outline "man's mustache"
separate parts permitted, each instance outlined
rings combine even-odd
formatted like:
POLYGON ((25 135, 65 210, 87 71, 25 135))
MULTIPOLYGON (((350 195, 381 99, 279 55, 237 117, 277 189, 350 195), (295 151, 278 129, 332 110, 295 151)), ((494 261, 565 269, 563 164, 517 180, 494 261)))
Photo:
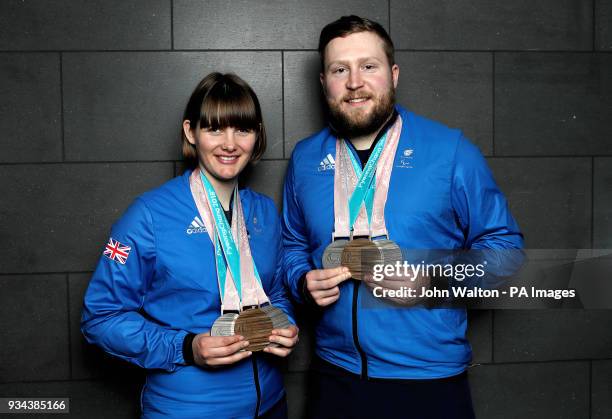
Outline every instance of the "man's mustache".
POLYGON ((370 93, 364 92, 358 92, 354 93, 348 94, 342 97, 342 101, 348 101, 350 100, 363 98, 366 99, 370 99, 374 96, 370 93))

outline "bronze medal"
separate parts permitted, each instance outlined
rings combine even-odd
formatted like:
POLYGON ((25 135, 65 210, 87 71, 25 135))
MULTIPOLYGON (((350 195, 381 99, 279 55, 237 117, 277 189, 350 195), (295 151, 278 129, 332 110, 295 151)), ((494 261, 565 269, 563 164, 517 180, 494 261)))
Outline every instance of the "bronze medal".
POLYGON ((365 273, 373 271, 367 267, 373 267, 374 264, 382 262, 382 253, 378 247, 371 240, 365 239, 358 239, 350 241, 344 248, 341 259, 341 265, 348 268, 354 279, 363 280, 365 273))
POLYGON ((401 250, 396 243, 388 239, 372 241, 367 239, 356 239, 345 245, 341 259, 341 266, 347 267, 351 273, 353 278, 359 280, 363 280, 367 277, 372 275, 374 270, 374 265, 393 265, 398 261, 402 262, 402 255, 401 250))

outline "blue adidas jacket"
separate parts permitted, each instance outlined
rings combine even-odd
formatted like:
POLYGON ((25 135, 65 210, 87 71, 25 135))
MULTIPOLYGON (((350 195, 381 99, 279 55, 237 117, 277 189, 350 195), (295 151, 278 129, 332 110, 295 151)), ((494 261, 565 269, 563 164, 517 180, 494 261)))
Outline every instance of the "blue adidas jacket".
MULTIPOLYGON (((385 219, 389 235, 402 249, 485 249, 522 248, 523 240, 516 223, 509 212, 506 200, 498 188, 482 155, 460 132, 424 118, 397 106, 398 113, 403 118, 403 126, 396 154, 385 211, 385 219)), ((345 281, 340 286, 340 299, 324 309, 316 325, 316 354, 324 360, 353 373, 377 378, 400 379, 428 379, 452 376, 465 370, 471 359, 471 349, 465 335, 467 323, 465 310, 457 309, 393 308, 371 302, 375 298, 358 281, 345 281)), ((297 144, 290 160, 284 189, 283 230, 285 279, 295 301, 304 302, 298 279, 310 270, 322 268, 321 257, 330 242, 334 224, 334 171, 331 164, 335 159, 335 137, 327 128, 297 144)))
MULTIPOLYGON (((209 369, 185 365, 181 348, 186 333, 206 333, 220 314, 220 303, 213 245, 205 228, 198 228, 191 224, 199 215, 189 187, 189 172, 137 198, 112 228, 111 238, 132 248, 125 264, 101 256, 85 296, 81 327, 87 340, 100 346, 109 353, 148 369, 142 396, 143 416, 148 418, 163 417, 197 418, 254 417, 259 404, 259 415, 265 412, 284 396, 281 374, 270 354, 258 354, 231 366, 209 369)), ((244 188, 240 192, 252 254, 266 292, 272 303, 292 316, 290 307, 281 278, 281 234, 278 213, 271 199, 244 188)))

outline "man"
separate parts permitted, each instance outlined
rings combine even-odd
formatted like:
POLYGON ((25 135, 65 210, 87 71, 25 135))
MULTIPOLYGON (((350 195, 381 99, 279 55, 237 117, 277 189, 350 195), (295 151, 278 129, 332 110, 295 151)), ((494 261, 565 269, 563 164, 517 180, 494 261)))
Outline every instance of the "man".
POLYGON ((365 417, 470 418, 474 416, 466 373, 472 351, 465 337, 467 323, 465 310, 454 309, 400 308, 389 306, 369 307, 364 302, 373 298, 362 281, 355 281, 346 267, 323 268, 322 257, 329 245, 347 246, 347 240, 360 236, 388 238, 403 249, 518 249, 522 247, 522 236, 480 152, 460 132, 413 114, 395 103, 394 95, 400 71, 394 60, 393 42, 379 23, 355 16, 346 16, 326 26, 321 33, 319 45, 322 67, 320 79, 328 107, 329 127, 297 144, 290 162, 285 183, 283 216, 284 264, 287 284, 295 300, 318 307, 314 385, 311 400, 311 417, 365 417), (375 167, 375 173, 362 184, 370 184, 373 196, 368 200, 368 188, 361 188, 361 179, 375 167))

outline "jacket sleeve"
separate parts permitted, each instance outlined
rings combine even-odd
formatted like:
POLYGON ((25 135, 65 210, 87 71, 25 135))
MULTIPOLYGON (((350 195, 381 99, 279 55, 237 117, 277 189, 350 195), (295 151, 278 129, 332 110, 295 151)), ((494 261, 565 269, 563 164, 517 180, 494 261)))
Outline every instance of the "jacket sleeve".
POLYGON ((463 137, 461 137, 457 147, 451 194, 452 204, 465 236, 465 247, 473 249, 498 248, 523 248, 523 237, 516 222, 510 213, 507 202, 503 194, 499 189, 485 160, 477 148, 463 137))
POLYGON ((177 366, 185 363, 182 351, 183 339, 188 332, 165 327, 145 318, 141 313, 149 282, 153 275, 156 261, 155 238, 150 211, 142 199, 137 199, 128 209, 119 221, 112 227, 111 238, 122 245, 131 247, 124 262, 102 255, 85 294, 81 323, 81 329, 87 341, 100 346, 107 352, 115 356, 145 368, 173 371, 177 366))
POLYGON ((498 187, 484 158, 477 148, 461 135, 457 146, 451 192, 452 205, 465 238, 464 248, 478 250, 478 252, 471 252, 472 256, 487 260, 488 264, 487 271, 494 276, 507 276, 516 272, 524 262, 523 245, 523 236, 510 212, 507 201, 503 194, 498 187))
POLYGON ((298 303, 303 304, 304 300, 302 292, 300 279, 308 272, 314 268, 311 262, 310 248, 305 227, 304 216, 295 192, 294 154, 289 162, 284 187, 282 221, 282 233, 284 250, 283 267, 285 272, 284 279, 292 297, 298 303))

